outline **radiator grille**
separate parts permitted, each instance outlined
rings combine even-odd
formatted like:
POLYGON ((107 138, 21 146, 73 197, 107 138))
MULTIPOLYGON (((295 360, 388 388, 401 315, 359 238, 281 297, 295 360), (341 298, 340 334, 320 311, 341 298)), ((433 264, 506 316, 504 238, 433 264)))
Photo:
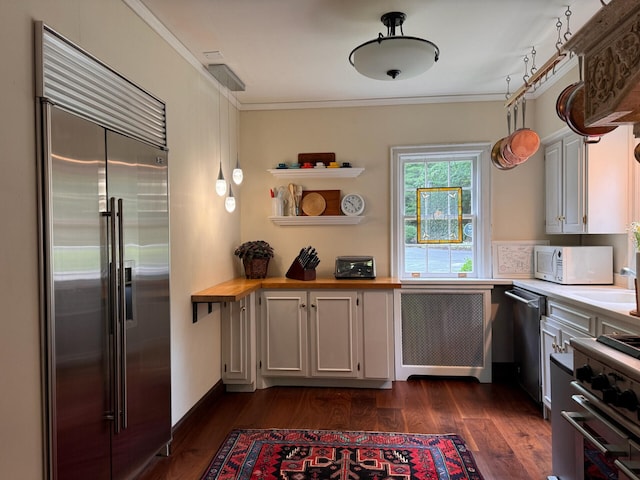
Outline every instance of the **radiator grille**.
POLYGON ((402 353, 403 365, 431 366, 465 366, 480 367, 484 366, 483 293, 423 293, 417 294, 403 293, 401 303, 402 331, 402 353))
POLYGON ((167 146, 165 103, 148 93, 43 24, 38 21, 36 29, 38 35, 36 61, 37 78, 36 83, 36 95, 52 103, 102 126, 161 148, 167 146))

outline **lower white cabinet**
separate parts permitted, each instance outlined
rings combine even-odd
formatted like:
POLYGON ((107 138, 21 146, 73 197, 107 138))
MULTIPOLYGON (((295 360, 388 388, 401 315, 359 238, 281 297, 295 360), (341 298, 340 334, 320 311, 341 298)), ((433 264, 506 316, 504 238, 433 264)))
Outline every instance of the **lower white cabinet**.
POLYGON ((223 302, 221 312, 222 364, 222 380, 227 386, 227 390, 234 391, 255 391, 256 379, 256 310, 255 306, 256 294, 252 293, 236 302, 223 302))
POLYGON ((596 313, 584 308, 580 308, 568 303, 561 302, 555 299, 548 299, 546 311, 541 320, 541 348, 540 352, 541 378, 541 386, 545 418, 552 407, 550 370, 550 356, 554 353, 569 353, 573 350, 570 344, 571 339, 577 337, 595 337, 597 329, 596 324, 598 320, 596 313))
POLYGON ((296 384, 291 377, 302 379, 392 380, 393 364, 392 291, 311 290, 266 290, 261 293, 260 324, 259 332, 260 336, 259 375, 266 378, 268 384, 274 384, 274 379, 289 379, 288 384, 296 384))
MULTIPOLYGON (((541 329, 540 333, 541 341, 541 382, 543 403, 546 409, 551 409, 551 381, 550 370, 551 366, 550 359, 551 354, 556 353, 570 353, 572 349, 570 342, 571 339, 577 337, 589 337, 589 334, 571 327, 548 316, 543 316, 541 322, 541 329)), ((545 409, 545 417, 547 413, 545 409)))

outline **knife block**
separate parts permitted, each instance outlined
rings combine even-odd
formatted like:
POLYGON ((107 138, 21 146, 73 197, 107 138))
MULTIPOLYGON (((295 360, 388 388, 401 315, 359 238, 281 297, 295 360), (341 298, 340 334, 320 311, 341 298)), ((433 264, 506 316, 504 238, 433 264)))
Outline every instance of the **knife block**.
POLYGON ((305 281, 314 280, 316 279, 316 272, 315 268, 311 269, 304 269, 300 262, 298 257, 296 257, 289 268, 285 276, 288 278, 305 281))

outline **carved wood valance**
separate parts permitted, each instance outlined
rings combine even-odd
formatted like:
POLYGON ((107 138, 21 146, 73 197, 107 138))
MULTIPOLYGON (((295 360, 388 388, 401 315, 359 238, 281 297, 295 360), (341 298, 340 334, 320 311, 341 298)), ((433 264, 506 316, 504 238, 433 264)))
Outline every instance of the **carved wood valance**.
POLYGON ((585 123, 589 126, 598 126, 628 124, 637 124, 633 132, 640 136, 640 2, 636 0, 613 0, 605 6, 564 45, 565 50, 584 56, 585 105, 585 123))

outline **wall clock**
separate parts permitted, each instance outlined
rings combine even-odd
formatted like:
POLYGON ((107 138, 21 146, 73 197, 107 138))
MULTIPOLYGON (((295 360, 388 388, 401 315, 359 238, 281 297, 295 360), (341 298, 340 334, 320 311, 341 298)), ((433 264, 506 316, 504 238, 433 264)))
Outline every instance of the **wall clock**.
POLYGON ((360 194, 350 193, 352 194, 347 194, 342 198, 341 205, 341 209, 344 214, 350 216, 355 216, 359 215, 363 212, 365 207, 365 203, 363 198, 360 194))

